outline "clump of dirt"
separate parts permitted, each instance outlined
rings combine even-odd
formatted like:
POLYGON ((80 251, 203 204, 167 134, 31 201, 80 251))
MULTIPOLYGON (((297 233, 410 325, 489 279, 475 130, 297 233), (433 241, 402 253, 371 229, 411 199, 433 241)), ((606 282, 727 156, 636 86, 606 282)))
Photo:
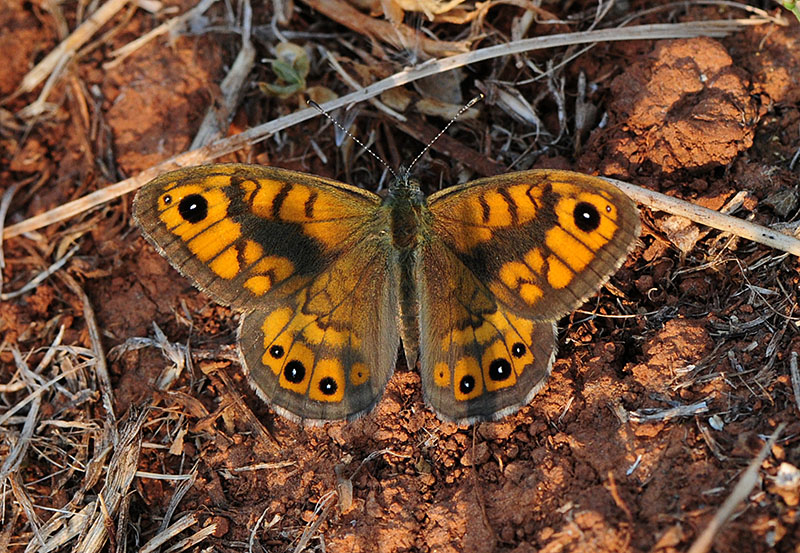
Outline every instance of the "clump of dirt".
POLYGON ((692 170, 726 165, 751 146, 756 128, 758 104, 750 91, 749 76, 739 68, 721 43, 708 37, 661 42, 647 55, 637 60, 611 82, 609 110, 611 116, 608 130, 594 137, 589 144, 590 149, 596 145, 595 156, 602 161, 600 171, 606 174, 632 174, 647 164, 650 171, 672 173, 678 170, 692 170))

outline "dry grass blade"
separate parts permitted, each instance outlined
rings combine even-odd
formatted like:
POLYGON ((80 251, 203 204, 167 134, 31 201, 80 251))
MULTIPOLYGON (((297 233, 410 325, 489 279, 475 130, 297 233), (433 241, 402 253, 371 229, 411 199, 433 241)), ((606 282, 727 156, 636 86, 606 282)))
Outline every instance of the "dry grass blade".
POLYGON ((705 400, 689 405, 682 405, 667 409, 650 412, 650 410, 642 410, 628 413, 630 420, 634 422, 641 423, 659 421, 663 421, 681 417, 689 417, 708 412, 708 402, 705 400))
POLYGON ((800 413, 800 370, 798 370, 798 353, 792 351, 790 359, 790 372, 793 392, 796 406, 800 413))
POLYGON ((13 407, 1 415, 0 416, 0 427, 4 425, 12 416, 30 402, 35 400, 43 393, 48 390, 58 382, 63 379, 68 377, 75 373, 80 369, 74 368, 63 373, 47 382, 39 388, 30 393, 27 397, 20 401, 13 407))
POLYGON ((25 513, 36 537, 36 540, 30 542, 29 546, 39 547, 44 544, 44 535, 41 528, 41 524, 35 510, 25 485, 19 472, 13 472, 8 479, 17 505, 19 505, 25 513))
MULTIPOLYGON (((33 505, 26 493, 20 474, 17 470, 24 459, 31 442, 34 431, 38 423, 39 412, 41 405, 41 393, 34 398, 28 412, 23 428, 11 450, 0 468, 0 482, 5 482, 9 477, 13 493, 17 500, 17 504, 21 506, 27 516, 39 544, 43 545, 44 541, 33 505)), ((7 433, 8 438, 12 436, 7 433)))
POLYGON ((333 505, 333 499, 336 493, 331 491, 323 495, 318 502, 314 510, 315 519, 307 525, 303 532, 297 545, 294 550, 294 553, 300 553, 304 551, 309 542, 318 528, 327 518, 328 513, 333 505))
POLYGON ((758 471, 761 464, 770 452, 786 425, 782 422, 776 429, 766 442, 757 456, 753 459, 735 487, 703 532, 692 545, 687 553, 705 553, 710 550, 715 536, 733 513, 734 509, 746 498, 758 481, 758 471))
POLYGON ((120 516, 119 509, 123 504, 123 497, 129 492, 132 481, 135 476, 141 450, 142 430, 148 410, 143 408, 138 414, 132 411, 130 418, 119 432, 114 447, 114 452, 109 463, 107 475, 101 493, 104 509, 95 509, 88 530, 76 546, 76 550, 85 553, 93 553, 99 551, 103 548, 109 537, 108 529, 103 511, 107 510, 109 516, 120 516))
POLYGON ((15 94, 17 95, 31 91, 53 72, 56 67, 74 54, 91 36, 117 13, 128 4, 129 0, 110 0, 104 4, 86 20, 68 37, 55 48, 30 71, 23 79, 15 94))
POLYGON ((34 289, 45 280, 62 268, 71 257, 79 250, 79 246, 75 245, 66 254, 37 275, 21 288, 12 292, 4 293, 0 294, 0 301, 6 301, 20 296, 34 289))
POLYGON ((417 31, 403 24, 394 24, 390 21, 369 16, 354 8, 351 4, 341 0, 304 0, 305 4, 334 21, 358 33, 362 33, 383 41, 398 49, 411 48, 417 47, 430 56, 446 56, 464 52, 468 49, 469 43, 464 41, 458 42, 451 42, 432 39, 417 31))
POLYGON ((41 403, 41 394, 38 394, 33 400, 28 411, 22 431, 16 438, 16 442, 11 449, 0 467, 0 482, 4 481, 9 475, 19 467, 29 446, 35 427, 38 422, 38 416, 41 403))
POLYGON ((158 550, 162 545, 175 536, 194 525, 198 523, 198 515, 195 513, 191 513, 184 516, 168 527, 160 531, 143 546, 139 549, 139 553, 151 553, 158 550))
POLYGON ((113 347, 108 353, 112 360, 127 352, 150 347, 158 349, 169 363, 159 376, 154 387, 159 390, 168 390, 184 371, 187 366, 191 367, 192 358, 188 347, 183 344, 170 342, 164 333, 157 324, 152 323, 154 338, 140 337, 129 338, 123 343, 113 347))
POLYGON ((242 48, 220 86, 222 96, 212 103, 189 149, 195 149, 210 143, 224 135, 234 114, 247 78, 253 68, 256 52, 250 38, 252 23, 252 12, 249 1, 245 1, 243 11, 242 48))
POLYGON ((96 361, 95 366, 95 372, 102 387, 101 391, 103 399, 103 403, 106 410, 106 415, 112 422, 116 420, 114 410, 113 389, 108 371, 108 367, 96 318, 92 307, 88 297, 81 287, 73 277, 65 273, 60 276, 64 281, 80 299, 82 303, 84 319, 88 330, 94 356, 96 361))
POLYGON ((186 538, 179 541, 164 551, 164 553, 176 553, 187 549, 203 541, 214 534, 217 530, 217 523, 215 522, 205 527, 186 538))
MULTIPOLYGON (((9 206, 18 188, 21 186, 22 182, 15 182, 7 188, 7 190, 3 193, 2 200, 0 200, 0 237, 3 237, 3 230, 5 225, 5 221, 9 206)), ((3 284, 3 276, 2 272, 5 267, 5 261, 2 243, 0 243, 0 295, 2 294, 3 284)))
MULTIPOLYGON (((724 20, 654 25, 546 36, 486 48, 475 51, 425 63, 411 69, 402 71, 357 91, 321 105, 328 112, 375 97, 387 90, 476 62, 534 50, 594 42, 657 39, 688 38, 700 36, 721 37, 751 25, 761 24, 763 20, 724 20)), ((204 147, 182 153, 133 177, 129 178, 7 228, 3 238, 9 238, 61 221, 98 206, 137 189, 157 176, 172 169, 205 163, 249 145, 262 141, 279 131, 315 117, 319 113, 314 108, 307 108, 252 128, 237 135, 220 140, 204 147)))
POLYGON ((166 530, 172 517, 185 494, 190 490, 196 481, 198 474, 196 466, 187 477, 176 486, 175 490, 167 508, 166 512, 159 531, 163 531, 166 530))
POLYGON ((223 370, 218 370, 215 374, 223 383, 227 392, 228 397, 237 410, 248 422, 259 437, 262 444, 265 445, 267 450, 273 450, 278 442, 256 416, 252 412, 236 389, 231 380, 223 370))

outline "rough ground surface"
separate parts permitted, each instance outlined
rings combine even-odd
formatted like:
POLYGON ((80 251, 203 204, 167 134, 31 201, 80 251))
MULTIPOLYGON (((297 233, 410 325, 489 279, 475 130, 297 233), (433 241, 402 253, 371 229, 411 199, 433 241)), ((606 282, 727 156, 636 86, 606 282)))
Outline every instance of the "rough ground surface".
MULTIPOLYGON (((276 415, 252 393, 231 354, 238 316, 190 287, 132 228, 127 197, 72 220, 5 243, 4 292, 17 289, 76 243, 80 249, 64 269, 88 298, 57 274, 27 293, 0 303, 0 382, 2 387, 0 415, 45 382, 78 368, 42 394, 32 441, 3 484, 0 547, 20 552, 57 510, 78 511, 104 489, 107 463, 104 425, 121 427, 147 405, 140 431, 141 451, 133 462, 142 473, 197 476, 173 511, 167 511, 180 482, 139 473, 107 522, 114 538, 102 550, 135 550, 158 533, 164 520, 196 512, 198 523, 166 541, 168 546, 214 522, 217 528, 198 547, 240 551, 293 551, 308 529, 307 548, 332 552, 612 552, 685 551, 706 526, 778 423, 788 424, 759 471, 759 481, 715 540, 713 551, 799 551, 798 491, 775 484, 781 462, 800 467, 800 422, 788 364, 798 350, 798 259, 644 208, 642 241, 606 288, 559 325, 560 350, 551 379, 530 405, 499 422, 464 428, 440 422, 423 402, 418 374, 401 362, 375 412, 356 422, 304 429, 276 415), (94 311, 106 351, 136 337, 152 337, 155 322, 171 343, 191 345, 196 357, 167 390, 157 390, 156 380, 171 363, 153 346, 108 356, 115 424, 105 410, 91 358, 85 298, 94 311), (708 409, 664 420, 642 421, 647 413, 705 401, 708 409), (17 369, 23 361, 33 372, 62 327, 62 348, 38 376, 17 369)), ((594 47, 562 68, 568 123, 558 143, 511 118, 490 95, 476 120, 459 122, 450 134, 476 156, 487 156, 507 167, 568 167, 622 179, 718 210, 742 191, 736 215, 768 226, 798 219, 798 167, 789 165, 800 144, 800 25, 793 19, 789 27, 758 26, 728 38, 607 44, 594 47), (585 129, 575 132, 575 96, 581 71, 592 85, 587 100, 597 113, 585 129)), ((158 38, 116 67, 104 69, 109 53, 167 19, 133 10, 121 13, 70 63, 48 99, 51 109, 39 119, 24 122, 18 114, 42 89, 8 100, 0 109, 0 191, 22 181, 9 209, 11 224, 127 177, 187 148, 239 46, 239 37, 227 31, 158 38)), ((319 118, 228 158, 304 170, 375 189, 382 168, 353 148, 336 146, 325 121, 319 118), (311 135, 328 160, 325 164, 308 140, 311 135)), ((0 95, 12 93, 25 75, 75 24, 77 2, 61 2, 60 18, 46 10, 47 3, 6 0, 0 8, 0 95)), ((323 84, 342 94, 349 91, 313 48, 321 44, 341 57, 350 73, 375 79, 401 68, 391 48, 334 24, 299 2, 286 30, 317 33, 296 41, 313 51, 309 84, 323 84)), ((547 132, 559 135, 558 105, 544 79, 530 83, 528 68, 502 57, 467 70, 460 85, 469 97, 476 92, 472 79, 498 79, 536 105, 547 132)), ((381 113, 364 104, 353 130, 361 137, 375 133, 376 148, 391 162, 411 160, 422 146, 381 113)), ((254 86, 248 89, 230 133, 296 109, 297 99, 269 99, 254 86)), ((468 161, 433 151, 416 173, 424 183, 454 183, 468 161)), ((499 42, 522 11, 501 4, 487 13, 482 31, 499 42)), ((6 458, 19 439, 31 402, 3 421, 0 458, 6 458)), ((706 8, 692 12, 661 13, 639 22, 745 17, 744 13, 706 8)), ((431 25, 434 35, 451 41, 462 26, 431 25)), ((253 20, 268 27, 272 14, 258 1, 253 20)), ((542 68, 558 52, 537 52, 528 57, 542 68)), ((251 81, 275 80, 268 67, 259 64, 251 81)), ((528 36, 571 29, 534 24, 528 36)), ((269 57, 274 40, 258 40, 259 57, 269 57)), ((222 8, 208 13, 213 22, 225 21, 222 8)), ((174 1, 178 14, 193 3, 174 1)))

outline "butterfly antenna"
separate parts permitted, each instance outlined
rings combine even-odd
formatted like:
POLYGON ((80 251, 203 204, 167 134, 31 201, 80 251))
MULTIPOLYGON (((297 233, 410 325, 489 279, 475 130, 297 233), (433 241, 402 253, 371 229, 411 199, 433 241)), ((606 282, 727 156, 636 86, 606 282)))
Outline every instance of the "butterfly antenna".
POLYGON ((393 175, 395 179, 399 178, 395 171, 391 168, 387 162, 386 162, 361 141, 351 133, 341 124, 335 119, 316 102, 312 99, 307 100, 307 104, 316 109, 323 115, 331 121, 334 125, 348 136, 364 150, 378 161, 393 175))
POLYGON ((404 177, 407 178, 410 174, 412 168, 431 147, 448 129, 463 113, 469 109, 476 103, 485 98, 484 94, 481 93, 473 98, 456 113, 453 117, 422 150, 411 163, 406 170, 404 177))

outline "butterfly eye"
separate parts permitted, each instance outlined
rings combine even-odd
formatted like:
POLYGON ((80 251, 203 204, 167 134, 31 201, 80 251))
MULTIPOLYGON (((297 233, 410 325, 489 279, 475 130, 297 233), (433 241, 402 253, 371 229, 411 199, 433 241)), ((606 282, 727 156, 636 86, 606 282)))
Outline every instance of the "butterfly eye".
POLYGON ((499 358, 494 360, 490 363, 488 372, 490 380, 497 381, 503 381, 507 379, 511 376, 512 369, 508 359, 499 358))
POLYGON ((581 230, 585 232, 591 232, 597 229, 600 224, 600 214, 595 206, 587 202, 579 202, 575 207, 573 214, 576 226, 581 230))
POLYGON ((293 360, 288 362, 284 369, 284 375, 287 381, 291 383, 296 384, 303 382, 305 375, 305 366, 299 361, 293 360))
POLYGON ((319 385, 319 390, 325 395, 334 395, 338 389, 338 386, 334 378, 330 377, 325 377, 320 380, 319 385))
POLYGON ((191 223, 197 223, 205 219, 208 215, 208 202, 201 194, 190 194, 181 200, 178 206, 178 211, 183 219, 191 223))
POLYGON ((512 355, 516 358, 521 358, 526 353, 526 348, 524 344, 518 342, 513 345, 511 351, 512 355))

